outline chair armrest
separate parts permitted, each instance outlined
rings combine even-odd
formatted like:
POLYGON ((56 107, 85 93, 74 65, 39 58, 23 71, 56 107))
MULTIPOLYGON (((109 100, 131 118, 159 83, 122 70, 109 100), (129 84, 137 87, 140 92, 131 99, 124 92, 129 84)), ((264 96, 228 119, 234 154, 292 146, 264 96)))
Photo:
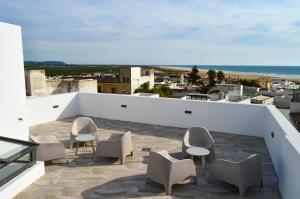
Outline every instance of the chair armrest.
POLYGON ((192 147, 191 146, 189 142, 189 134, 190 133, 186 132, 183 138, 183 142, 184 146, 188 147, 192 147))

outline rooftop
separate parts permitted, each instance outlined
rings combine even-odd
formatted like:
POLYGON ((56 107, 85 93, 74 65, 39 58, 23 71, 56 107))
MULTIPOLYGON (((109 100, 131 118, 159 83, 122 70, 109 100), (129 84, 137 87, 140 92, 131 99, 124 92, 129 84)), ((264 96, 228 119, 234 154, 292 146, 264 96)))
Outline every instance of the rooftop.
MULTIPOLYGON (((228 185, 217 183, 208 183, 198 175, 199 185, 190 184, 182 185, 173 185, 172 196, 165 196, 163 186, 153 182, 149 184, 145 184, 145 176, 147 165, 149 152, 143 149, 148 148, 155 150, 165 149, 176 157, 181 158, 181 142, 185 129, 183 128, 170 127, 132 122, 128 122, 99 118, 93 118, 98 127, 98 133, 101 139, 106 139, 115 131, 132 131, 134 152, 133 157, 128 157, 124 166, 120 165, 117 159, 100 158, 93 162, 91 148, 86 152, 81 149, 76 157, 75 154, 75 149, 69 149, 69 134, 72 123, 76 116, 64 119, 34 126, 30 128, 30 133, 34 135, 55 135, 59 140, 65 144, 68 163, 47 164, 46 169, 46 174, 26 189, 16 196, 17 199, 52 198, 135 198, 143 197, 163 198, 184 198, 188 197, 193 198, 239 198, 237 188, 228 185)), ((251 188, 247 194, 247 198, 281 198, 280 194, 277 188, 277 177, 269 154, 263 138, 225 133, 211 132, 215 142, 216 158, 229 158, 237 151, 241 150, 253 153, 259 153, 261 158, 263 174, 264 185, 263 189, 256 187, 251 188)), ((197 172, 200 173, 201 162, 196 160, 197 172)))

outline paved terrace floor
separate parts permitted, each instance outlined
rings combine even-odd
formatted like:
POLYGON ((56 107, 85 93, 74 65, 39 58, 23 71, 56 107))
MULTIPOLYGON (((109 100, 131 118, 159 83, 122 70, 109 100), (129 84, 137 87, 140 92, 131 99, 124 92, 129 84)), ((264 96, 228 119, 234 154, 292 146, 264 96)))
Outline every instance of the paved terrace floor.
MULTIPOLYGON (((146 185, 144 179, 147 166, 149 152, 143 150, 143 148, 150 148, 154 150, 164 149, 178 157, 181 151, 181 141, 186 129, 120 121, 98 118, 93 118, 99 128, 98 132, 101 140, 109 137, 113 130, 126 131, 131 130, 134 148, 134 157, 127 157, 125 166, 120 165, 118 159, 100 158, 95 161, 92 160, 91 148, 86 152, 80 150, 77 157, 75 154, 75 148, 70 150, 68 144, 70 128, 75 117, 35 126, 30 129, 30 133, 34 135, 55 135, 59 140, 65 144, 68 163, 55 163, 47 164, 46 169, 46 174, 22 192, 15 197, 19 199, 66 198, 84 198, 88 199, 101 198, 181 198, 230 199, 239 198, 237 188, 233 186, 222 183, 209 183, 198 175, 199 184, 182 184, 173 186, 171 196, 165 196, 163 186, 153 182, 146 185)), ((281 198, 277 186, 277 178, 269 155, 264 140, 261 138, 221 133, 211 133, 215 141, 216 158, 226 158, 232 156, 235 152, 240 150, 252 153, 259 153, 261 157, 263 174, 264 185, 263 189, 256 187, 251 188, 248 192, 246 198, 259 198, 274 199, 281 198)), ((201 173, 201 161, 196 159, 195 162, 197 167, 198 173, 201 173)))

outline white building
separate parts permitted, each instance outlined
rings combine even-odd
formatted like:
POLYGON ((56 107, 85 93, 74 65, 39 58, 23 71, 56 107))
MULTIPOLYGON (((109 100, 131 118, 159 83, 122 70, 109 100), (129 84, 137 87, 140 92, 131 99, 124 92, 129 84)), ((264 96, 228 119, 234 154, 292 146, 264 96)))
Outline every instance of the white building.
MULTIPOLYGON (((24 70, 24 65, 22 44, 21 27, 0 22, 0 65, 3 72, 2 74, 11 74, 9 75, 1 75, 0 80, 0 88, 1 92, 0 103, 0 121, 1 119, 0 128, 0 136, 23 140, 28 140, 29 130, 28 128, 30 124, 28 114, 25 85, 24 70)), ((28 186, 37 179, 44 174, 44 166, 43 162, 37 162, 35 165, 27 169, 4 185, 0 187, 0 198, 6 199, 12 197, 28 186)), ((2 155, 13 149, 12 145, 3 146, 4 143, 1 142, 0 153, 2 155)))
POLYGON ((243 94, 243 85, 231 84, 217 84, 215 85, 218 91, 219 89, 221 93, 222 92, 231 96, 242 96, 243 94))
MULTIPOLYGON (((300 135, 294 127, 282 114, 278 109, 271 105, 263 105, 241 104, 209 102, 191 100, 169 99, 153 98, 127 95, 86 93, 73 93, 61 94, 43 97, 30 98, 26 100, 25 91, 22 48, 20 27, 0 23, 0 63, 7 74, 15 74, 13 80, 8 76, 1 76, 0 85, 2 93, 0 100, 1 121, 0 126, 0 135, 25 140, 28 136, 28 127, 39 124, 73 116, 81 115, 125 121, 135 122, 174 127, 186 128, 199 125, 207 127, 211 131, 260 137, 265 141, 275 170, 278 178, 278 188, 283 198, 288 199, 298 199, 300 194, 299 184, 300 174, 299 170, 300 162, 300 135)), ((39 163, 19 175, 0 188, 0 198, 11 198, 43 174, 43 163, 39 163)))
POLYGON ((299 87, 299 85, 298 85, 294 82, 286 80, 281 80, 283 81, 277 81, 272 84, 272 86, 271 90, 274 92, 282 92, 286 90, 293 89, 298 89, 299 87))

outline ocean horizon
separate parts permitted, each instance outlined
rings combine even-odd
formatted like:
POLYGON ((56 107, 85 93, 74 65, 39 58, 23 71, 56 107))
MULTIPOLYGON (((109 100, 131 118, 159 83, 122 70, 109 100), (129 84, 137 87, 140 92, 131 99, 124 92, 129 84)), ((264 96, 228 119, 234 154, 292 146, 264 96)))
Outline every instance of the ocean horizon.
MULTIPOLYGON (((211 66, 203 65, 196 65, 197 66, 199 70, 207 70, 212 69, 218 71, 220 70, 226 72, 235 73, 246 74, 250 74, 261 75, 278 77, 291 78, 295 78, 300 79, 300 66, 249 66, 243 65, 245 66, 231 65, 215 65, 211 66)), ((164 65, 164 66, 168 67, 178 67, 191 68, 195 65, 164 65)))

